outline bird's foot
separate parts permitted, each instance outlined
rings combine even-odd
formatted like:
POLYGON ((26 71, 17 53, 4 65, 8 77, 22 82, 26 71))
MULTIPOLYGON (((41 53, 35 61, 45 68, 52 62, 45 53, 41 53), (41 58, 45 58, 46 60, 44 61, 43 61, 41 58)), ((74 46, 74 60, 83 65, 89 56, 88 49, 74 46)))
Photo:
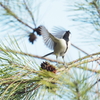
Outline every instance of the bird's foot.
POLYGON ((68 68, 68 65, 65 63, 63 63, 63 66, 66 68, 68 68))

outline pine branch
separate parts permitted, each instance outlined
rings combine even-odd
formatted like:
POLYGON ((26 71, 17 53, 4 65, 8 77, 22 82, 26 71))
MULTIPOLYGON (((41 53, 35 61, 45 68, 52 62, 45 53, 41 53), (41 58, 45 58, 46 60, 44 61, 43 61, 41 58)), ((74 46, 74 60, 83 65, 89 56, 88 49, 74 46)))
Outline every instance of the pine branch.
POLYGON ((71 45, 82 52, 87 55, 90 55, 88 53, 76 46, 77 45, 72 44, 71 45))
MULTIPOLYGON (((28 56, 37 58, 42 59, 43 59, 53 62, 57 62, 57 60, 53 60, 49 58, 46 58, 41 56, 30 54, 23 52, 13 50, 9 49, 5 49, 5 51, 9 52, 16 53, 28 56)), ((92 54, 91 54, 87 56, 85 56, 83 57, 68 63, 67 65, 70 65, 77 62, 90 57, 92 56, 99 55, 100 53, 100 52, 92 54)), ((58 63, 63 64, 63 62, 58 61, 58 63)), ((1 52, 3 51, 1 50, 0 50, 1 52)))
POLYGON ((6 12, 12 16, 19 22, 33 30, 35 29, 33 28, 26 23, 21 20, 17 15, 4 5, 0 2, 0 6, 2 6, 5 10, 6 12))
MULTIPOLYGON (((88 55, 78 59, 73 61, 69 63, 69 65, 76 62, 80 61, 87 58, 91 58, 89 57, 93 58, 93 56, 98 55, 100 55, 100 52, 92 54, 89 55, 88 53, 88 55)), ((98 63, 99 63, 99 62, 98 61, 98 63)))
POLYGON ((91 62, 98 60, 100 60, 100 57, 95 57, 97 58, 94 58, 86 60, 80 62, 74 63, 68 66, 68 68, 62 68, 58 69, 58 71, 56 72, 67 71, 71 68, 73 67, 78 68, 84 69, 88 71, 91 71, 96 73, 100 73, 100 70, 93 70, 88 68, 80 67, 81 64, 83 64, 91 62))
MULTIPOLYGON (((8 52, 20 54, 32 57, 40 59, 44 59, 52 62, 57 62, 57 60, 53 60, 48 58, 45 58, 41 56, 30 54, 23 52, 13 50, 7 49, 4 50, 7 52, 8 52)), ((62 63, 63 65, 63 62, 59 62, 57 63, 62 63)), ((0 50, 1 52, 3 51, 1 50, 0 50)))
POLYGON ((97 84, 98 84, 99 81, 100 83, 100 79, 97 80, 97 81, 93 83, 90 87, 90 90, 92 88, 97 84))
MULTIPOLYGON (((68 69, 73 68, 71 67, 75 67, 86 70, 97 73, 100 73, 100 71, 99 70, 95 70, 87 68, 82 67, 79 65, 86 63, 95 61, 100 60, 100 57, 92 58, 93 59, 83 60, 92 56, 99 55, 100 53, 100 52, 97 53, 95 53, 88 56, 83 57, 71 62, 67 63, 68 67, 68 69), (84 61, 81 61, 82 60, 84 61), (79 61, 80 61, 80 62, 79 63, 79 61)), ((52 62, 56 62, 58 61, 54 60, 48 58, 44 58, 41 56, 39 56, 31 54, 26 53, 13 50, 7 49, 9 50, 5 49, 6 52, 9 52, 16 53, 28 56, 37 58, 42 59, 44 59, 52 62)), ((60 70, 59 68, 57 72, 61 72, 61 71, 65 70, 65 68, 61 68, 60 70)), ((63 64, 63 62, 59 62, 57 63, 63 64)), ((3 51, 1 50, 0 50, 1 52, 3 51)), ((67 70, 67 69, 66 68, 66 70, 67 70)))
POLYGON ((99 81, 100 83, 100 79, 98 79, 92 86, 92 87, 95 86, 99 81))
MULTIPOLYGON (((86 58, 89 56, 89 57, 94 58, 91 56, 93 56, 97 54, 91 55, 89 54, 85 51, 76 46, 77 45, 72 44, 71 45, 82 52, 87 55, 86 58)), ((96 61, 99 65, 100 65, 100 62, 96 61)), ((80 59, 80 60, 85 59, 84 57, 80 59)), ((75 60, 77 61, 73 61, 75 62, 79 61, 79 60, 75 60)), ((98 55, 100 54, 99 52, 98 55)))
POLYGON ((79 65, 84 64, 90 62, 97 61, 95 60, 100 60, 100 57, 97 57, 87 60, 82 61, 74 64, 74 63, 70 65, 69 64, 69 68, 73 67, 73 66, 77 67, 79 65))

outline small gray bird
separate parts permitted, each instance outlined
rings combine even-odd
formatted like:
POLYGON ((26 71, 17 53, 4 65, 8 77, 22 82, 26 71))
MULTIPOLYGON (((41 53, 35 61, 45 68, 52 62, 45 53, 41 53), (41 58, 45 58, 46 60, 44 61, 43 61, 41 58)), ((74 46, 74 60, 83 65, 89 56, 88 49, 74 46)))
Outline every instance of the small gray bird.
POLYGON ((64 62, 65 65, 65 63, 64 58, 65 54, 67 51, 69 47, 70 43, 69 39, 70 33, 70 31, 67 31, 63 28, 57 28, 56 26, 56 30, 53 36, 50 32, 49 34, 48 30, 43 26, 39 26, 39 28, 40 32, 43 37, 44 42, 46 45, 47 46, 54 51, 50 53, 43 56, 44 57, 45 57, 52 54, 56 55, 56 59, 58 62, 58 57, 61 56, 62 56, 62 58, 64 62))

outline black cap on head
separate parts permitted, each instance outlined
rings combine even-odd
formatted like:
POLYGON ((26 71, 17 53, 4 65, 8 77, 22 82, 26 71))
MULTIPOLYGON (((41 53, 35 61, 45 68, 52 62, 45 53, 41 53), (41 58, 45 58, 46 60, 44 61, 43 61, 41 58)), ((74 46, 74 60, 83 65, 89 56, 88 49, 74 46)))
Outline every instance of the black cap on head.
POLYGON ((69 30, 65 32, 68 34, 72 34, 71 33, 69 30))
POLYGON ((66 31, 63 37, 64 40, 69 41, 69 34, 71 34, 70 31, 66 31))

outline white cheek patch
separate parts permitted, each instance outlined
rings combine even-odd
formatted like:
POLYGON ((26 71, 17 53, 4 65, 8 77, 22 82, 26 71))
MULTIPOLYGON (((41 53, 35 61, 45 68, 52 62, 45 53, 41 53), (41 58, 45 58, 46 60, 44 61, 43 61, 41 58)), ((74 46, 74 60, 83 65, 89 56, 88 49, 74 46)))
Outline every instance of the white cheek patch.
POLYGON ((70 40, 68 43, 68 50, 71 44, 70 40))
POLYGON ((69 41, 71 39, 72 35, 70 33, 69 36, 69 41))

